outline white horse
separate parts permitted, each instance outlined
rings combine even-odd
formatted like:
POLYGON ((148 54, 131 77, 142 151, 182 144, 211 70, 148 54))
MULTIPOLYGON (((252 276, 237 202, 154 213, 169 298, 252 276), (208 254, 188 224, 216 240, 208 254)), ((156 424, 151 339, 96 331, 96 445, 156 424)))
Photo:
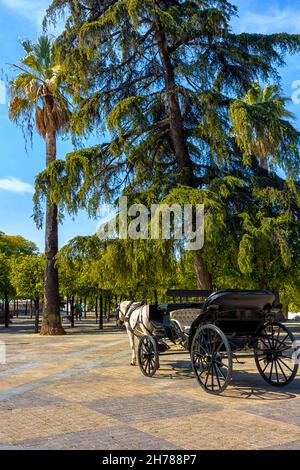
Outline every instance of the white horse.
POLYGON ((121 327, 121 326, 125 325, 129 338, 132 355, 131 364, 132 366, 136 366, 137 362, 136 346, 135 341, 136 338, 139 338, 145 335, 153 335, 154 327, 151 323, 149 317, 149 305, 145 305, 143 302, 125 301, 121 302, 117 310, 117 326, 121 327))

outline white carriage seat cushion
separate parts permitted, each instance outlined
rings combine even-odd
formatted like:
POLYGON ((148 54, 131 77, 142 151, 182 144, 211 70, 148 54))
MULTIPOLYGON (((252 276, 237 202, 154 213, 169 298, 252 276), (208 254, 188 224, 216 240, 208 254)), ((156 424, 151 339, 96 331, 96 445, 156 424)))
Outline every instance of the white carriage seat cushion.
POLYGON ((192 324, 201 313, 203 311, 200 309, 180 309, 182 310, 177 310, 170 313, 170 318, 176 320, 179 324, 183 332, 188 333, 192 324))

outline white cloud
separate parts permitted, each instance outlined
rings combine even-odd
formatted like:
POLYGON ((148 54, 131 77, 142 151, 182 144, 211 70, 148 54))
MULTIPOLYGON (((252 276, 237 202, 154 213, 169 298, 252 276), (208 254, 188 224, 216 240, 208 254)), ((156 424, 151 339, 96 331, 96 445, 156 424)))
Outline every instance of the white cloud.
POLYGON ((299 33, 300 29, 300 18, 299 11, 290 7, 284 8, 278 8, 277 6, 273 6, 266 9, 265 13, 257 13, 249 11, 240 11, 239 18, 234 19, 232 23, 233 27, 236 32, 253 32, 266 34, 280 32, 299 33))
POLYGON ((11 177, 7 177, 9 178, 1 178, 0 181, 0 190, 2 190, 14 193, 23 194, 28 193, 33 194, 34 192, 34 187, 30 184, 17 179, 18 178, 11 177))
POLYGON ((36 22, 40 26, 42 22, 45 12, 47 8, 50 4, 50 0, 0 0, 0 3, 9 9, 14 10, 18 15, 22 16, 31 21, 36 22))

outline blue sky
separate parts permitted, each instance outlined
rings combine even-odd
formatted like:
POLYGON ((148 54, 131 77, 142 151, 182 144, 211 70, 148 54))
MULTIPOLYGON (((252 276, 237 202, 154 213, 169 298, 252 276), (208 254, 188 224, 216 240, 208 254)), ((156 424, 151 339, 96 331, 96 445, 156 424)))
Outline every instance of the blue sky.
MULTIPOLYGON (((21 130, 16 128, 7 118, 7 104, 2 103, 0 86, 0 140, 1 144, 0 155, 0 230, 10 234, 20 234, 36 243, 43 251, 44 237, 43 231, 37 231, 32 218, 32 200, 33 186, 35 177, 44 167, 45 154, 44 143, 39 137, 35 137, 33 148, 26 153, 21 130)), ((45 9, 49 4, 49 0, 0 0, 0 68, 8 69, 7 64, 16 62, 22 54, 20 40, 26 38, 34 39, 39 35, 41 22, 45 9)), ((300 33, 300 27, 299 0, 232 0, 240 9, 239 17, 233 21, 233 29, 238 32, 244 31, 266 33, 281 32, 300 33)), ((73 221, 69 218, 65 219, 64 223, 60 228, 60 245, 64 244, 70 239, 78 235, 88 235, 94 233, 97 223, 82 213, 73 221)), ((292 82, 300 79, 300 55, 288 58, 286 68, 282 70, 282 84, 286 95, 291 96, 294 91, 292 87, 292 82)), ((63 158, 66 153, 73 149, 68 141, 58 143, 58 157, 63 158)), ((300 104, 291 104, 291 108, 295 115, 300 119, 300 104)))

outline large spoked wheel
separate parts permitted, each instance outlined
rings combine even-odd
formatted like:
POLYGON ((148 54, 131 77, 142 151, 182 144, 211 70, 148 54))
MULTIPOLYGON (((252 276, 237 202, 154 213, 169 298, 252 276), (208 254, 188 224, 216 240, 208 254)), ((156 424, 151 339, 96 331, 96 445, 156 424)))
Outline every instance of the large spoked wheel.
POLYGON ((201 387, 208 393, 213 394, 220 394, 226 389, 231 379, 232 371, 232 352, 228 341, 224 333, 214 325, 210 324, 202 326, 198 329, 193 339, 191 350, 192 367, 196 378, 201 387))
POLYGON ((139 366, 143 374, 147 377, 153 377, 159 367, 159 356, 157 342, 154 337, 146 335, 140 339, 138 350, 138 360, 139 366))
POLYGON ((291 331, 279 322, 270 322, 264 326, 259 334, 259 338, 254 350, 256 364, 259 372, 263 379, 268 383, 274 386, 279 387, 285 386, 292 382, 296 375, 299 367, 299 365, 295 359, 297 348, 295 342, 295 338, 291 331))

